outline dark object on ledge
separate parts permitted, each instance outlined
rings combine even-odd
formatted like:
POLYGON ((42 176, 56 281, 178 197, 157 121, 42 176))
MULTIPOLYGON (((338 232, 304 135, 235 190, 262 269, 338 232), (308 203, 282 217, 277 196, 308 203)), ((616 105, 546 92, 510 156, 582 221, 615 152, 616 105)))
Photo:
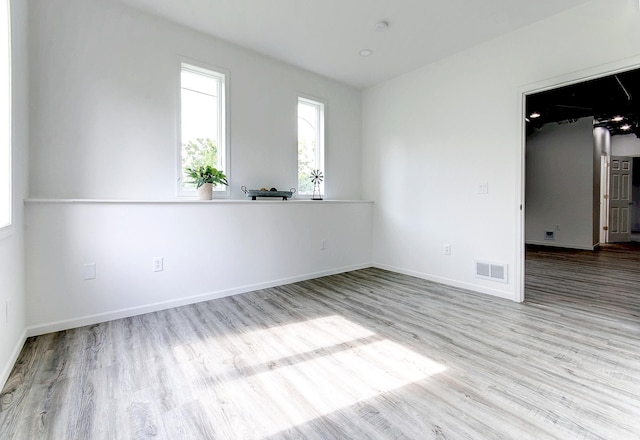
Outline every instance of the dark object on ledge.
POLYGON ((240 187, 244 193, 253 200, 255 200, 259 197, 268 197, 272 198, 275 197, 282 198, 282 200, 288 200, 288 198, 292 197, 296 190, 295 188, 291 188, 289 191, 285 191, 269 190, 268 191, 262 190, 248 190, 245 186, 240 187))
POLYGON ((322 171, 318 170, 313 170, 311 174, 311 181, 314 185, 313 195, 311 200, 323 200, 321 196, 321 190, 320 185, 324 178, 322 171))

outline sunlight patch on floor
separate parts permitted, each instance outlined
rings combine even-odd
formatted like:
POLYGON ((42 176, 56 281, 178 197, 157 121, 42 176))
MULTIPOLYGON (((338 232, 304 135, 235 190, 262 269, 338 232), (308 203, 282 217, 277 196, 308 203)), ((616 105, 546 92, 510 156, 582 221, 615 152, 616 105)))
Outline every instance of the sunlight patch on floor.
POLYGON ((330 316, 312 320, 226 336, 227 341, 217 340, 215 345, 233 343, 232 347, 242 351, 229 358, 228 351, 225 359, 217 358, 215 370, 222 375, 220 383, 207 397, 212 412, 224 412, 227 419, 235 423, 247 438, 259 438, 271 435, 385 393, 427 378, 445 370, 445 366, 339 316, 330 316))

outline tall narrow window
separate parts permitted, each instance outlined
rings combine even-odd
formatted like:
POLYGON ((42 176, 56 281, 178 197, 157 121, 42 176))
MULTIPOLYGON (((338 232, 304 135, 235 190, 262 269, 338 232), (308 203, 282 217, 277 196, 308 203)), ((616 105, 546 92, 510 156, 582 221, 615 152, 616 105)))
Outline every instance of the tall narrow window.
POLYGON ((12 202, 11 191, 11 87, 11 66, 10 35, 10 25, 9 0, 0 0, 0 228, 11 225, 12 220, 11 209, 12 202))
MULTIPOLYGON (((298 194, 303 195, 312 195, 314 191, 314 184, 311 180, 314 170, 318 170, 324 174, 324 107, 323 103, 310 99, 299 97, 298 100, 298 194)), ((321 181, 319 187, 320 195, 324 195, 324 181, 321 181)))
MULTIPOLYGON (((180 184, 179 193, 188 193, 195 188, 184 170, 201 166, 210 165, 227 174, 227 159, 226 122, 225 83, 226 75, 223 73, 184 63, 181 68, 181 141, 179 158, 180 174, 180 184)), ((227 187, 221 186, 214 189, 220 191, 225 191, 227 187)))

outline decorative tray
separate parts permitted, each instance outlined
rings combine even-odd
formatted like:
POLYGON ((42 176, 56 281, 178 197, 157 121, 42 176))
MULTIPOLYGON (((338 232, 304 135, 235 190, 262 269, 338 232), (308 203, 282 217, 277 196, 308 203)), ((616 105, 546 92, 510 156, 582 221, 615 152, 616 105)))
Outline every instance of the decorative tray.
POLYGON ((259 197, 267 197, 274 198, 272 197, 282 198, 282 200, 288 200, 288 198, 292 197, 296 190, 295 188, 292 188, 288 191, 279 191, 274 189, 270 190, 254 190, 248 189, 244 186, 240 187, 249 199, 255 200, 259 197))

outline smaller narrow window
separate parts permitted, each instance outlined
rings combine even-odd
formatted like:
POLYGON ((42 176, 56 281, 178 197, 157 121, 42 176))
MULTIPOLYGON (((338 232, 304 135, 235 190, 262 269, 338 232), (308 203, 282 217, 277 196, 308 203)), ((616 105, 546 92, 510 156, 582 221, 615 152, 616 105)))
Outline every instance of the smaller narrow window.
MULTIPOLYGON (((227 174, 227 165, 226 114, 225 92, 226 74, 186 63, 182 63, 181 70, 181 104, 179 166, 180 184, 179 193, 186 194, 195 189, 185 172, 186 168, 195 168, 201 166, 210 165, 227 174)), ((226 191, 226 186, 221 186, 214 189, 218 191, 226 191)))
MULTIPOLYGON (((298 194, 303 195, 314 195, 314 184, 312 181, 312 175, 317 169, 324 177, 325 173, 324 165, 325 163, 324 127, 325 111, 325 105, 321 102, 310 99, 299 97, 298 100, 298 194)), ((324 195, 324 179, 319 184, 320 196, 324 195)))
POLYGON ((11 204, 12 206, 11 181, 11 172, 12 168, 11 159, 11 76, 10 25, 9 2, 6 0, 0 0, 0 229, 11 225, 12 221, 11 204))

